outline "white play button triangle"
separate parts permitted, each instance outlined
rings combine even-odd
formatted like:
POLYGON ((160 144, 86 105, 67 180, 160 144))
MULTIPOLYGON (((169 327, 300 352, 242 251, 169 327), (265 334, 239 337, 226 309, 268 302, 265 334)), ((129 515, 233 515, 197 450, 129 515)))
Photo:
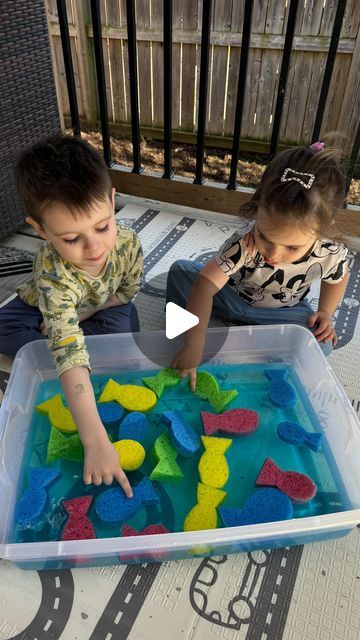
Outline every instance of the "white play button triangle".
POLYGON ((191 313, 174 303, 168 302, 166 305, 166 336, 168 339, 172 339, 185 332, 195 326, 199 323, 199 318, 195 315, 191 313))

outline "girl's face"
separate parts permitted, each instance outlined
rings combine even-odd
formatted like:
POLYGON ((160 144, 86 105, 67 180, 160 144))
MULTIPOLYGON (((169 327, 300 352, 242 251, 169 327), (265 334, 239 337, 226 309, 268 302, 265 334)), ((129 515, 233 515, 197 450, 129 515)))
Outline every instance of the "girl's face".
POLYGON ((273 265, 280 263, 292 263, 304 257, 311 249, 318 236, 315 230, 296 221, 289 216, 289 221, 285 222, 283 216, 275 215, 270 215, 259 208, 254 227, 255 245, 268 264, 273 265))

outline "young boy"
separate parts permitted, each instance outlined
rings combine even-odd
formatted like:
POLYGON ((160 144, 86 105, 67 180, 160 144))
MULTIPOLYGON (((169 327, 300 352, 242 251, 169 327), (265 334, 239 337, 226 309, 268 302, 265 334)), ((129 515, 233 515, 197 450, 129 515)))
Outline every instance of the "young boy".
POLYGON ((16 185, 29 217, 25 218, 45 241, 35 256, 32 278, 18 289, 18 296, 0 310, 0 352, 13 357, 21 346, 34 340, 47 339, 70 411, 78 428, 85 452, 83 480, 87 484, 110 484, 116 478, 128 497, 132 496, 131 486, 120 466, 117 452, 109 440, 98 413, 94 394, 90 379, 90 365, 84 335, 139 331, 139 323, 136 309, 131 300, 140 288, 143 264, 142 251, 139 239, 132 230, 116 224, 114 213, 114 195, 107 167, 95 149, 81 139, 72 136, 58 135, 38 143, 21 155, 16 168, 16 185))

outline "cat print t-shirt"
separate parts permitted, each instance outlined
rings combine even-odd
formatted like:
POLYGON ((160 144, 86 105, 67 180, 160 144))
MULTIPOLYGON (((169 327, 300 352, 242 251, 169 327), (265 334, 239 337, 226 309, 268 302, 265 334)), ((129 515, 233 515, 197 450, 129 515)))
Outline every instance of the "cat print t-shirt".
POLYGON ((215 258, 216 262, 229 278, 229 285, 248 303, 255 306, 271 308, 288 307, 293 306, 306 297, 314 281, 323 280, 330 284, 336 284, 342 280, 346 274, 347 256, 347 248, 340 242, 327 239, 320 239, 315 242, 308 254, 292 263, 278 263, 274 265, 267 264, 264 258, 256 249, 254 237, 252 229, 244 235, 240 232, 235 232, 221 247, 215 258))

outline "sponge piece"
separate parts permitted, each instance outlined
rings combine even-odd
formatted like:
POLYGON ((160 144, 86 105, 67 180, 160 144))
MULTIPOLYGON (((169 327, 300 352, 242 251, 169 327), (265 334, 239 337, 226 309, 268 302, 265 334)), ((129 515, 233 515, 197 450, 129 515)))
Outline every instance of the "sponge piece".
POLYGON ((68 408, 64 406, 61 394, 57 394, 43 403, 38 404, 35 408, 40 414, 47 416, 52 426, 56 428, 60 431, 68 434, 77 432, 77 428, 75 423, 68 408))
POLYGON ((185 519, 184 524, 184 531, 189 531, 211 529, 217 528, 217 513, 216 508, 225 498, 227 494, 222 490, 199 483, 198 482, 197 495, 197 504, 190 510, 185 519))
POLYGON ((147 388, 136 385, 122 385, 111 379, 109 379, 102 392, 98 400, 99 403, 116 401, 117 402, 128 411, 146 411, 152 409, 156 404, 157 398, 154 392, 147 388))
POLYGON ((266 488, 258 490, 248 498, 243 508, 232 508, 220 507, 219 512, 222 520, 225 527, 229 527, 247 525, 284 520, 291 519, 293 515, 293 510, 291 501, 288 496, 278 489, 272 488, 266 488))
POLYGON ((100 418, 106 429, 115 428, 119 426, 122 417, 124 413, 123 408, 118 404, 114 402, 106 402, 98 404, 97 403, 97 407, 100 418))
POLYGON ((270 383, 268 392, 269 398, 274 405, 278 407, 288 408, 294 406, 296 402, 296 396, 294 388, 286 381, 287 373, 286 369, 276 369, 272 370, 268 370, 264 372, 270 383))
POLYGON ((61 540, 82 540, 96 538, 95 530, 88 516, 86 515, 91 505, 94 496, 89 496, 83 496, 62 501, 62 505, 69 516, 62 531, 61 540))
POLYGON ((259 417, 258 413, 252 410, 240 408, 234 408, 236 409, 227 410, 219 415, 204 411, 201 412, 201 418, 205 434, 210 436, 217 432, 235 435, 243 435, 251 433, 257 429, 259 422, 259 417))
POLYGON ((143 378, 143 383, 149 388, 154 391, 157 397, 160 398, 166 386, 167 387, 172 387, 177 385, 180 381, 179 375, 177 371, 173 369, 169 368, 165 368, 158 372, 155 376, 147 377, 143 378))
POLYGON ((46 462, 47 464, 58 459, 63 459, 76 462, 82 462, 84 458, 84 449, 79 435, 75 434, 67 437, 55 428, 51 427, 48 444, 46 462))
POLYGON ((128 439, 124 439, 113 443, 113 447, 114 446, 119 456, 120 465, 124 471, 133 471, 139 468, 142 464, 145 458, 145 450, 143 446, 137 441, 128 439))
POLYGON ((49 485, 56 481, 61 475, 60 470, 51 468, 29 468, 28 475, 29 486, 22 495, 15 507, 15 521, 20 525, 33 525, 41 519, 46 507, 48 496, 46 489, 49 485))
POLYGON ((314 451, 318 452, 322 438, 322 433, 308 433, 301 425, 296 422, 290 421, 285 421, 278 424, 277 431, 279 438, 286 442, 298 446, 305 445, 314 451))
POLYGON ((213 487, 222 488, 227 482, 229 475, 229 468, 224 454, 231 445, 233 439, 202 436, 201 439, 205 449, 205 451, 201 457, 198 466, 200 479, 203 484, 213 487))
POLYGON ((95 508, 98 517, 104 522, 114 523, 122 521, 129 518, 134 513, 142 506, 155 504, 159 502, 159 497, 151 482, 145 476, 137 486, 133 487, 133 498, 128 498, 120 487, 114 487, 106 490, 96 499, 95 508))
POLYGON ((119 430, 119 440, 124 439, 132 439, 141 442, 144 438, 148 430, 149 424, 148 419, 145 414, 135 411, 130 413, 125 417, 121 423, 119 430))
POLYGON ((217 379, 211 374, 205 371, 198 371, 196 378, 196 389, 194 393, 202 399, 207 399, 213 407, 216 412, 218 413, 224 409, 226 405, 230 403, 239 393, 235 390, 220 390, 217 379))
POLYGON ((170 411, 168 412, 164 412, 161 416, 162 421, 169 427, 170 440, 175 449, 183 456, 186 457, 193 455, 200 446, 200 439, 196 432, 192 428, 183 421, 180 413, 176 411, 170 411))
POLYGON ((171 532, 164 526, 160 524, 156 525, 157 524, 150 525, 143 529, 144 530, 139 531, 129 525, 124 524, 122 528, 121 535, 124 537, 134 536, 151 535, 155 535, 169 533, 171 532))
POLYGON ((289 471, 283 471, 268 457, 264 463, 256 480, 256 485, 274 486, 281 490, 293 500, 297 502, 306 502, 315 496, 317 489, 316 485, 308 475, 299 472, 289 471))
POLYGON ((177 454, 170 441, 169 435, 163 432, 156 440, 150 454, 153 461, 156 465, 149 477, 151 480, 166 481, 178 480, 182 478, 183 474, 180 468, 176 462, 177 454))

